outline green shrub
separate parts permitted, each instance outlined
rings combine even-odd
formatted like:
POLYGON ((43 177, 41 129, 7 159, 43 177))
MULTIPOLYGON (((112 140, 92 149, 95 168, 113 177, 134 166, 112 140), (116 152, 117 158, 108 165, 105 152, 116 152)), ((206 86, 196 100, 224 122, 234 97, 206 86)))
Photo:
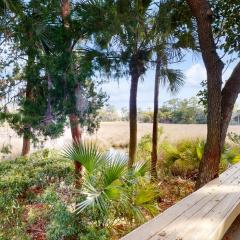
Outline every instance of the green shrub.
POLYGON ((201 160, 204 148, 204 143, 202 140, 196 139, 198 140, 183 140, 174 145, 165 142, 162 146, 163 150, 163 158, 162 160, 163 164, 162 166, 166 172, 179 176, 186 177, 191 174, 198 169, 200 161, 201 160))
MULTIPOLYGON (((138 144, 137 153, 137 159, 145 161, 149 161, 151 160, 152 144, 152 134, 147 134, 143 136, 138 144)), ((158 129, 158 138, 159 140, 163 133, 163 128, 161 127, 159 128, 158 129)), ((161 145, 160 140, 158 144, 158 149, 160 149, 161 145)))
MULTIPOLYGON (((163 163, 162 168, 169 173, 179 176, 184 177, 190 176, 192 175, 196 176, 198 169, 204 150, 204 144, 205 144, 203 140, 195 139, 197 140, 183 140, 174 145, 167 143, 162 145, 164 153, 162 161, 163 163)), ((226 144, 222 153, 220 161, 220 172, 225 171, 229 165, 234 164, 240 162, 240 148, 235 146, 231 146, 226 144)))
POLYGON ((12 150, 12 145, 8 144, 3 144, 3 145, 0 152, 3 154, 10 154, 12 150))
POLYGON ((25 205, 33 202, 36 195, 31 189, 37 189, 35 188, 43 189, 54 181, 58 181, 63 178, 67 179, 72 178, 74 172, 72 164, 54 151, 45 150, 34 153, 28 159, 24 158, 19 158, 12 160, 2 161, 0 164, 0 172, 1 176, 0 181, 0 239, 29 239, 29 238, 26 232, 26 228, 27 224, 24 218, 25 210, 26 212, 25 205))
POLYGON ((105 229, 99 229, 88 227, 80 236, 80 240, 109 240, 110 238, 108 231, 105 229))
POLYGON ((146 162, 137 162, 131 170, 128 170, 126 156, 122 154, 118 154, 113 156, 102 152, 94 144, 81 144, 70 146, 65 150, 65 155, 68 159, 80 162, 86 170, 82 180, 82 188, 79 196, 79 200, 75 210, 87 218, 90 226, 94 226, 98 229, 102 227, 108 228, 112 228, 116 222, 121 220, 130 224, 134 222, 137 224, 144 222, 147 215, 153 215, 157 213, 157 208, 156 199, 157 195, 156 186, 150 182, 150 179, 148 175, 148 168, 146 162))
MULTIPOLYGON (((159 155, 158 158, 158 171, 164 174, 178 176, 180 176, 184 178, 189 177, 196 177, 198 170, 199 165, 204 151, 204 141, 199 139, 185 139, 173 144, 166 141, 159 141, 158 148, 159 155)), ((226 144, 223 152, 221 157, 220 166, 220 172, 225 171, 230 164, 234 164, 240 161, 240 150, 239 146, 231 146, 226 144)), ((152 142, 152 138, 149 133, 141 138, 138 147, 138 159, 143 159, 147 161, 151 161, 152 142)), ((159 139, 162 133, 162 128, 159 131, 159 139)))
POLYGON ((67 239, 71 237, 76 236, 78 232, 78 226, 76 222, 75 221, 75 217, 73 213, 72 213, 68 210, 66 205, 59 201, 55 202, 53 210, 50 217, 49 223, 47 227, 47 233, 46 231, 47 239, 50 240, 57 240, 67 238, 67 239))

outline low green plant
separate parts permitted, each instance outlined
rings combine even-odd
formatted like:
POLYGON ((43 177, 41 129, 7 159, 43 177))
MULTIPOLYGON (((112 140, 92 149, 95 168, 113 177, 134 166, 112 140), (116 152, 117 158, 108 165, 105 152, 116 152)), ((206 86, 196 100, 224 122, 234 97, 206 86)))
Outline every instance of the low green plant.
POLYGON ((73 213, 68 210, 67 205, 60 201, 56 201, 58 202, 55 202, 53 210, 50 216, 49 224, 48 224, 46 232, 47 239, 50 240, 68 239, 77 235, 78 234, 79 226, 73 213))
POLYGON ((240 162, 240 148, 237 146, 235 146, 225 145, 224 150, 221 157, 221 160, 225 160, 227 163, 231 164, 235 164, 239 162, 240 162))
POLYGON ((107 228, 111 228, 118 223, 122 221, 129 224, 138 224, 143 222, 147 215, 153 215, 158 212, 156 201, 157 193, 155 185, 151 183, 148 174, 148 168, 146 162, 136 162, 132 169, 127 169, 127 157, 123 154, 110 155, 100 151, 96 145, 90 144, 76 144, 78 145, 69 146, 65 149, 64 156, 69 159, 80 162, 84 166, 85 170, 82 181, 82 188, 78 195, 79 200, 76 206, 76 212, 88 218, 91 225, 99 228, 103 227, 107 228))
POLYGON ((183 140, 174 145, 166 142, 162 144, 163 152, 163 166, 162 166, 165 171, 166 172, 170 173, 176 176, 177 175, 179 176, 186 177, 191 174, 198 169, 202 156, 204 148, 204 143, 202 140, 196 139, 198 140, 183 140))
MULTIPOLYGON (((146 161, 150 161, 151 160, 152 144, 152 136, 151 134, 147 134, 143 136, 138 144, 137 153, 137 159, 146 161)), ((158 129, 158 138, 159 140, 163 133, 163 128, 161 127, 159 128, 158 129)), ((160 141, 158 141, 158 149, 160 149, 161 145, 160 141)))
MULTIPOLYGON (((205 142, 200 139, 185 139, 173 144, 165 140, 159 142, 158 147, 159 154, 158 159, 158 171, 163 174, 166 175, 180 176, 184 178, 196 178, 199 166, 199 165, 203 155, 205 142)), ((238 146, 234 146, 227 144, 225 144, 220 163, 220 172, 225 171, 229 165, 234 164, 240 161, 240 149, 238 146)), ((138 159, 142 159, 149 162, 151 158, 152 144, 152 139, 150 133, 142 137, 139 143, 138 148, 138 159)), ((239 136, 236 134, 231 134, 233 143, 237 144, 239 136)), ((162 133, 162 129, 160 127, 159 132, 159 139, 162 133)))
MULTIPOLYGON (((176 144, 170 144, 165 142, 162 146, 163 150, 163 155, 162 159, 163 165, 159 167, 161 167, 165 172, 170 173, 176 176, 187 177, 195 176, 198 171, 198 168, 203 155, 205 142, 199 139, 195 140, 182 140, 176 144)), ((228 166, 240 162, 240 151, 239 147, 229 145, 225 144, 221 157, 220 164, 220 172, 225 171, 228 167, 228 166)))
POLYGON ((12 151, 12 145, 10 144, 3 144, 3 145, 0 152, 3 154, 10 154, 12 151))
POLYGON ((105 229, 100 229, 92 227, 88 227, 80 236, 80 240, 109 240, 110 238, 109 232, 105 229))
POLYGON ((235 144, 240 145, 240 135, 236 133, 232 132, 231 132, 227 134, 228 138, 235 144))
POLYGON ((14 160, 8 160, 0 162, 0 172, 1 176, 0 181, 0 239, 30 239, 26 231, 27 225, 37 219, 37 213, 30 209, 30 214, 29 223, 27 223, 25 218, 26 212, 26 206, 34 202, 36 197, 37 193, 34 193, 35 189, 43 189, 51 184, 58 181, 63 178, 71 182, 74 170, 72 164, 54 151, 44 150, 45 151, 40 151, 33 154, 27 159, 21 157, 14 160))

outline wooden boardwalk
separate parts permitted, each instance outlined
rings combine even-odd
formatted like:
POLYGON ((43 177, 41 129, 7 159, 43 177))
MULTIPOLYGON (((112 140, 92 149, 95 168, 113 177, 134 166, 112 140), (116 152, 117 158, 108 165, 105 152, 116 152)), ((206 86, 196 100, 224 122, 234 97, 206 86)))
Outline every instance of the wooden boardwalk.
POLYGON ((225 233, 239 214, 240 214, 240 164, 236 164, 223 173, 216 179, 212 181, 197 191, 191 194, 153 219, 144 224, 121 239, 122 240, 221 240, 225 233))

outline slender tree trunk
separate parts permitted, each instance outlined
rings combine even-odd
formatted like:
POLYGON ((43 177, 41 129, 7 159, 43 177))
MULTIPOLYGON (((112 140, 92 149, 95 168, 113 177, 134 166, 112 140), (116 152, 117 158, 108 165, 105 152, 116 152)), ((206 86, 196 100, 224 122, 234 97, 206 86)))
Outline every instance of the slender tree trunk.
POLYGON ((160 56, 158 56, 157 59, 156 69, 155 76, 154 96, 154 108, 153 121, 152 140, 152 146, 151 165, 151 178, 153 181, 157 179, 157 160, 158 154, 157 150, 158 140, 158 107, 159 93, 160 75, 160 69, 161 65, 160 56))
MULTIPOLYGON (((216 84, 209 84, 208 91, 208 120, 207 135, 207 139, 202 159, 200 163, 198 180, 195 188, 199 188, 218 176, 219 166, 221 154, 221 148, 220 144, 221 134, 220 128, 221 124, 221 88, 218 86, 222 84, 216 82, 216 84)), ((211 76, 211 78, 216 79, 221 76, 211 76)))
MULTIPOLYGON (((80 126, 78 116, 74 114, 69 115, 69 116, 71 131, 72 138, 73 144, 79 144, 81 141, 81 137, 82 135, 80 126)), ((75 173, 77 174, 81 174, 82 170, 82 166, 79 162, 75 161, 74 163, 75 167, 75 173)))
POLYGON ((130 133, 129 152, 129 156, 128 167, 130 168, 132 167, 136 157, 137 139, 137 93, 138 87, 139 75, 135 73, 133 73, 131 77, 130 99, 129 106, 129 113, 130 133))
POLYGON ((211 180, 218 176, 219 165, 221 153, 221 96, 222 74, 223 64, 216 51, 216 47, 213 36, 211 23, 212 21, 213 14, 207 0, 187 0, 188 4, 190 7, 194 16, 196 17, 198 29, 199 41, 203 59, 207 72, 208 100, 208 116, 207 139, 204 151, 202 160, 200 164, 198 182, 197 180, 196 189, 202 186, 211 180))
POLYGON ((24 156, 28 156, 30 152, 30 138, 26 135, 24 133, 23 140, 22 151, 21 155, 24 156))
POLYGON ((239 93, 240 91, 240 62, 239 62, 234 69, 230 77, 222 90, 222 102, 221 113, 222 117, 221 122, 221 150, 223 150, 223 148, 225 141, 226 136, 228 127, 232 116, 233 109, 239 93))
MULTIPOLYGON (((22 151, 21 155, 24 156, 28 156, 30 152, 30 150, 31 140, 29 136, 30 136, 31 126, 30 128, 29 124, 27 124, 24 126, 24 130, 23 139, 22 151)), ((26 90, 26 101, 31 101, 32 97, 32 89, 31 84, 28 79, 26 90)), ((33 59, 29 59, 29 62, 33 61, 33 59)))
POLYGON ((73 143, 76 143, 77 144, 81 142, 81 137, 82 135, 78 116, 74 114, 70 114, 69 117, 71 129, 71 131, 73 143))
MULTIPOLYGON (((71 52, 71 40, 69 31, 70 29, 70 0, 62 0, 61 7, 61 14, 63 21, 63 27, 65 31, 64 36, 65 40, 64 45, 65 43, 65 47, 64 51, 65 55, 66 67, 70 67, 69 66, 71 59, 70 60, 71 52)), ((70 114, 69 117, 70 124, 72 137, 73 144, 79 144, 81 141, 81 131, 78 116, 75 114, 70 114)), ((79 162, 75 161, 74 163, 75 167, 75 171, 76 175, 81 177, 82 167, 82 166, 79 162)), ((63 70, 65 71, 63 77, 64 81, 64 85, 66 85, 67 79, 67 68, 63 70)))

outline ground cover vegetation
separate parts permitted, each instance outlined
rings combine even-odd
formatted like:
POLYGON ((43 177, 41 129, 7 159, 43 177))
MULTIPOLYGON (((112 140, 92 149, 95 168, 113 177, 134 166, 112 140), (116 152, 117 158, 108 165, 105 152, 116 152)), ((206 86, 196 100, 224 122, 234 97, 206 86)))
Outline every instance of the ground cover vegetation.
MULTIPOLYGON (((215 178, 230 165, 239 162, 239 136, 234 133, 228 133, 232 144, 225 144, 228 127, 236 100, 240 90, 240 63, 236 64, 229 78, 224 85, 222 80, 224 66, 222 53, 228 58, 227 62, 236 62, 239 52, 239 2, 233 0, 230 5, 223 0, 214 1, 200 0, 181 0, 145 1, 141 0, 97 1, 45 0, 41 1, 9 0, 0 0, 0 90, 0 123, 7 124, 23 139, 22 150, 22 157, 0 163, 0 231, 0 239, 116 239, 174 203, 194 190, 194 184, 198 188, 215 178), (128 155, 120 154, 110 154, 105 150, 99 148, 98 144, 82 142, 82 129, 92 132, 98 128, 100 119, 99 113, 107 100, 107 96, 101 89, 101 83, 109 81, 109 77, 121 81, 122 77, 128 77, 130 81, 129 115, 122 116, 129 121, 129 134, 128 155), (172 100, 159 108, 160 86, 166 86, 171 93, 176 93, 184 83, 185 77, 181 70, 171 65, 182 62, 186 53, 201 54, 207 73, 207 79, 203 79, 203 88, 199 95, 204 107, 199 107, 195 99, 185 100, 172 100), (152 134, 144 136, 138 144, 137 138, 138 125, 137 121, 141 114, 137 107, 138 84, 150 68, 155 70, 152 122, 152 134), (163 131, 158 126, 159 121, 187 123, 206 122, 207 115, 207 139, 185 140, 175 144, 159 140, 163 131), (58 153, 46 149, 29 156, 31 142, 36 142, 43 138, 56 138, 62 135, 67 124, 71 127, 72 144, 58 153)), ((9 152, 9 145, 2 148, 5 153, 9 152)), ((150 116, 143 114, 143 118, 150 116)))
MULTIPOLYGON (((126 153, 119 153, 112 155, 102 149, 95 144, 91 143, 69 146, 60 153, 56 151, 46 149, 32 154, 27 161, 23 156, 13 160, 6 160, 0 163, 1 180, 0 185, 0 206, 1 210, 0 235, 1 239, 109 239, 117 239, 155 215, 164 210, 193 191, 198 172, 199 166, 204 149, 204 141, 199 139, 193 140, 183 140, 174 144, 164 141, 158 145, 158 149, 161 153, 158 157, 157 173, 160 177, 158 182, 151 182, 150 169, 152 143, 150 133, 142 138, 138 145, 137 159, 141 159, 136 162, 130 171, 128 167, 126 153), (79 161, 85 169, 80 181, 81 191, 75 176, 72 161, 79 161)), ((221 157, 220 172, 226 170, 228 166, 240 162, 240 156, 239 143, 227 144, 221 157)), ((162 129, 159 129, 158 134, 162 135, 162 129)))

